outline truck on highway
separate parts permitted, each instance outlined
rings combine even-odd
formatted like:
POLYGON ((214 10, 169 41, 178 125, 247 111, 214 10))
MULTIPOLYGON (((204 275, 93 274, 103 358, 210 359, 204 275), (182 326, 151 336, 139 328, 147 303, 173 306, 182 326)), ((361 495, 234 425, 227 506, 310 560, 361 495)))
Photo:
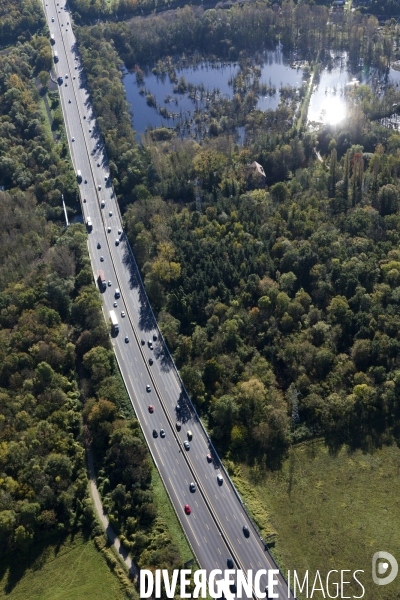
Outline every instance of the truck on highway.
POLYGON ((76 175, 78 183, 81 183, 82 179, 82 175, 80 170, 77 170, 76 175))
POLYGON ((50 41, 53 46, 55 43, 55 35, 52 33, 50 36, 50 41))
POLYGON ((110 313, 111 328, 114 333, 118 333, 119 331, 118 319, 117 318, 114 310, 111 310, 110 313))
POLYGON ((57 51, 54 51, 54 61, 56 64, 59 60, 58 53, 57 51))
POLYGON ((87 217, 86 225, 87 223, 87 227, 90 231, 92 228, 92 222, 90 216, 87 217))
POLYGON ((99 282, 100 287, 104 290, 107 288, 107 283, 104 274, 103 270, 99 270, 98 280, 99 282))

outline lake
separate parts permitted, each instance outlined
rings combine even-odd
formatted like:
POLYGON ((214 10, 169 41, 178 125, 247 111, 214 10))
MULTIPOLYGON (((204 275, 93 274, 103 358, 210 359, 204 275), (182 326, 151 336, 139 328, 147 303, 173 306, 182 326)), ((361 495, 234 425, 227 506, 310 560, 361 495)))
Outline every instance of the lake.
MULTIPOLYGON (((139 136, 149 128, 163 127, 175 128, 186 119, 192 118, 195 110, 206 110, 214 99, 222 98, 233 99, 233 80, 239 73, 241 69, 238 63, 232 62, 218 62, 214 63, 203 61, 197 65, 174 69, 177 79, 184 77, 189 88, 191 83, 196 88, 191 92, 179 93, 173 92, 177 82, 171 81, 168 74, 161 76, 155 74, 149 69, 143 71, 143 80, 138 82, 135 72, 124 71, 123 80, 127 99, 131 106, 133 114, 133 126, 139 136), (160 115, 160 107, 164 114, 160 115)), ((256 108, 261 110, 276 109, 280 100, 279 89, 283 86, 289 86, 299 89, 303 81, 301 68, 293 68, 288 59, 284 57, 281 45, 276 50, 265 52, 265 60, 261 67, 260 84, 266 84, 269 89, 267 95, 259 96, 256 108)), ((243 132, 239 127, 238 132, 238 139, 243 143, 243 132)))
POLYGON ((308 122, 323 123, 333 125, 337 125, 347 117, 347 100, 346 96, 352 86, 360 84, 367 84, 373 89, 374 93, 382 94, 387 85, 391 84, 398 89, 400 82, 400 72, 390 68, 387 76, 378 78, 375 72, 361 66, 356 73, 351 73, 347 64, 347 55, 344 54, 334 59, 332 68, 325 67, 321 72, 318 84, 315 85, 314 90, 311 96, 308 111, 308 122))

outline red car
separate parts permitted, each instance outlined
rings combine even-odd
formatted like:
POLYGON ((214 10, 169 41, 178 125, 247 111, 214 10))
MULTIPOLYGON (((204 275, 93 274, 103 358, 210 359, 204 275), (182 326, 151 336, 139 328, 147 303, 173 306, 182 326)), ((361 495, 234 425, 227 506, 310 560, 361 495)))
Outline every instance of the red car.
POLYGON ((212 457, 209 453, 206 457, 208 462, 210 462, 208 463, 212 462, 212 457))
POLYGON ((148 409, 150 413, 153 413, 154 412, 154 408, 153 405, 149 405, 148 409))
POLYGON ((190 505, 185 505, 185 512, 187 515, 191 514, 191 510, 189 506, 190 505))

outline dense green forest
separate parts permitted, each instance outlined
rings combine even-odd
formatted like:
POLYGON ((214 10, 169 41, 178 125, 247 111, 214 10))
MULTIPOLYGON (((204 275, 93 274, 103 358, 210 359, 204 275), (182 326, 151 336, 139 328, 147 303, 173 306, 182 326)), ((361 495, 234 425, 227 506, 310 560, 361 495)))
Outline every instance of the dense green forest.
MULTIPOLYGON (((87 249, 87 234, 83 225, 72 225, 64 231, 61 221, 61 191, 72 209, 77 206, 77 185, 64 141, 54 142, 35 81, 43 67, 42 56, 49 43, 41 37, 32 37, 31 41, 13 48, 0 58, 0 163, 1 183, 7 190, 0 193, 1 232, 0 237, 0 432, 0 552, 27 552, 38 539, 63 535, 78 528, 96 537, 99 548, 106 545, 102 529, 97 525, 89 496, 84 442, 92 442, 105 507, 115 528, 121 533, 136 562, 142 566, 173 567, 182 562, 155 498, 151 482, 153 464, 117 369, 101 309, 101 302, 93 277, 87 249)), ((58 103, 53 92, 53 105, 58 103)))
MULTIPOLYGON (((400 386, 398 325, 400 278, 399 222, 399 162, 400 136, 381 126, 380 120, 399 97, 395 89, 387 88, 384 100, 365 86, 360 86, 349 96, 350 118, 338 126, 311 132, 305 127, 284 127, 281 111, 252 111, 245 129, 251 133, 245 148, 237 145, 223 130, 211 131, 200 140, 180 139, 168 129, 153 130, 145 136, 142 149, 134 144, 135 171, 125 163, 118 148, 113 145, 114 177, 121 205, 128 206, 125 217, 128 234, 164 334, 187 388, 219 448, 228 457, 251 460, 262 457, 270 463, 294 441, 323 435, 332 448, 344 443, 365 448, 398 438, 400 386), (269 187, 258 186, 249 175, 248 166, 255 159, 264 166, 269 187), (203 211, 196 211, 193 181, 198 177, 203 211), (130 190, 122 189, 134 173, 130 190), (323 157, 318 161, 314 150, 317 146, 323 157)), ((123 86, 115 67, 121 65, 116 49, 125 62, 171 72, 175 53, 197 51, 204 56, 250 56, 257 42, 270 43, 285 25, 287 38, 298 47, 307 45, 310 60, 327 44, 347 51, 350 65, 361 60, 382 73, 397 55, 397 32, 391 22, 379 29, 376 19, 351 14, 339 31, 327 26, 325 8, 284 4, 285 16, 264 5, 236 6, 227 11, 199 11, 189 8, 177 12, 174 19, 163 16, 78 30, 78 38, 93 95, 107 88, 107 77, 94 79, 101 66, 113 74, 114 96, 107 104, 119 121, 126 108, 123 86), (229 25, 229 44, 221 43, 229 25)))
POLYGON ((43 29, 46 25, 44 14, 39 0, 19 0, 16 2, 13 0, 0 0, 0 45, 3 46, 9 44, 17 39, 22 42, 31 38, 32 34, 43 29))

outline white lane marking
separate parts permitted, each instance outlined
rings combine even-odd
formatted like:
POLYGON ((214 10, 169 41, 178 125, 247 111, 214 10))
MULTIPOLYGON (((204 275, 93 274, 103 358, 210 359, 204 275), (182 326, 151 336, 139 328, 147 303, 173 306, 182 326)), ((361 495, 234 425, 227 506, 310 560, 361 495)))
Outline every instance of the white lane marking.
MULTIPOLYGON (((197 538, 189 521, 188 515, 186 515, 186 521, 190 528, 192 532, 194 538, 198 546, 200 546, 200 544, 197 538)), ((177 499, 178 504, 180 501, 177 495, 176 491, 172 482, 170 478, 169 479, 170 483, 177 499)))

